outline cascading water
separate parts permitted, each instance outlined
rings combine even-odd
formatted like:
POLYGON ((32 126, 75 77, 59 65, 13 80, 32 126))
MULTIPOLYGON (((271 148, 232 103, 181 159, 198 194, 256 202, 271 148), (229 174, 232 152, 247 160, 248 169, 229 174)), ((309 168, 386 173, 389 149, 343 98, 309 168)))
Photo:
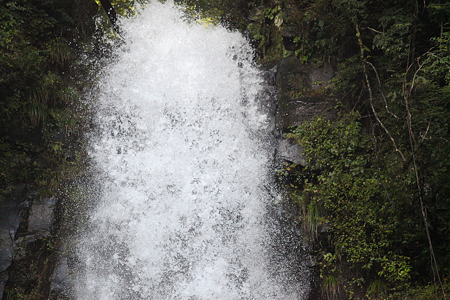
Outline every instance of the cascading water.
POLYGON ((126 21, 122 27, 126 36, 126 44, 117 52, 117 60, 108 67, 99 84, 99 97, 93 105, 96 110, 96 129, 91 135, 91 155, 97 171, 96 182, 101 187, 84 232, 79 239, 76 251, 78 262, 75 284, 75 299, 303 299, 307 293, 306 274, 298 277, 298 267, 291 266, 291 259, 275 253, 273 235, 277 233, 267 209, 275 201, 270 186, 272 153, 264 139, 270 122, 260 109, 256 99, 264 87, 260 72, 252 63, 252 49, 241 35, 219 27, 211 28, 182 21, 182 13, 171 4, 152 3, 135 19, 126 21))

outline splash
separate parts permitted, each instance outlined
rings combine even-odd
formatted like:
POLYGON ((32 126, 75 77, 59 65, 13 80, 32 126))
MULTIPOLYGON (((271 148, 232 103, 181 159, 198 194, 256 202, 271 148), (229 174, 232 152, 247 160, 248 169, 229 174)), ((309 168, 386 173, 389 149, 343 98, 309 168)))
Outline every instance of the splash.
POLYGON ((117 60, 108 67, 99 84, 100 95, 93 105, 96 111, 96 128, 91 134, 91 156, 97 170, 96 181, 101 190, 92 213, 77 246, 78 268, 75 291, 77 299, 303 299, 308 285, 291 278, 289 258, 274 255, 272 249, 274 228, 267 208, 275 201, 270 186, 272 152, 264 141, 270 121, 261 111, 257 96, 263 92, 263 82, 258 69, 252 62, 253 49, 240 34, 220 27, 208 27, 184 22, 180 11, 171 4, 151 3, 136 19, 128 20, 122 26, 127 42, 117 53, 117 60))

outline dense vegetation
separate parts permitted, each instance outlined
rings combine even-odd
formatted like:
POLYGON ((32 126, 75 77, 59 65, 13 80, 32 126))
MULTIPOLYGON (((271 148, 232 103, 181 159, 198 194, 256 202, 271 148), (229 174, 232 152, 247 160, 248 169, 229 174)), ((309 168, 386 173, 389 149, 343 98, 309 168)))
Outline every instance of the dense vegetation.
POLYGON ((330 63, 338 71, 333 86, 335 96, 340 100, 342 113, 335 122, 318 118, 295 129, 289 136, 299 141, 304 148, 309 160, 308 168, 295 168, 297 180, 292 192, 294 200, 302 209, 302 217, 314 237, 319 228, 329 227, 326 240, 319 238, 318 252, 324 293, 331 297, 342 295, 380 299, 390 297, 422 299, 446 299, 444 289, 449 287, 450 271, 450 80, 450 4, 439 1, 413 1, 407 0, 389 1, 315 0, 311 1, 297 1, 298 9, 292 21, 302 34, 294 38, 297 47, 296 54, 303 62, 330 63), (436 289, 431 288, 413 289, 429 283, 436 289), (411 291, 408 297, 403 291, 411 291))
POLYGON ((65 162, 66 144, 76 132, 80 125, 79 116, 74 110, 79 109, 78 101, 82 83, 78 80, 85 71, 79 61, 79 54, 85 50, 81 46, 93 33, 93 16, 97 11, 96 4, 89 1, 44 1, 22 0, 15 1, 4 0, 0 2, 0 141, 0 193, 8 195, 20 184, 38 190, 43 194, 55 193, 57 187, 58 179, 62 174, 59 170, 65 162))

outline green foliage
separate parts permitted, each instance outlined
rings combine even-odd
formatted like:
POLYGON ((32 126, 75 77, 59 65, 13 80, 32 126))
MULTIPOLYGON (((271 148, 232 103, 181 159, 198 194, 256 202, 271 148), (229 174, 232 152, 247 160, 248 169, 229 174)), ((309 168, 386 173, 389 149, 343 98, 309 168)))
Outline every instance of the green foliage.
POLYGON ((3 0, 0 9, 0 150, 0 193, 10 193, 15 185, 22 183, 38 188, 47 186, 51 182, 57 181, 55 169, 65 164, 63 153, 67 153, 67 143, 70 139, 70 133, 76 132, 81 123, 78 101, 78 91, 83 87, 77 76, 87 77, 87 71, 79 62, 79 55, 85 50, 80 46, 87 43, 94 33, 94 24, 93 17, 97 10, 95 3, 89 0, 77 1, 67 1, 3 0), (73 72, 76 67, 77 73, 73 72))
MULTIPOLYGON (((441 296, 442 294, 440 288, 433 284, 429 284, 424 286, 412 288, 407 291, 401 292, 397 292, 389 296, 388 300, 434 300, 438 299, 440 300, 445 299, 441 296)), ((447 295, 450 291, 450 281, 445 279, 444 284, 444 290, 447 295)))
MULTIPOLYGON (((427 260, 428 252, 416 253, 417 245, 427 245, 418 203, 418 191, 413 169, 406 163, 401 161, 394 151, 388 150, 391 141, 386 141, 382 144, 379 136, 370 136, 362 131, 359 114, 354 113, 347 115, 341 115, 335 123, 318 117, 310 122, 305 123, 287 136, 298 141, 303 147, 308 159, 308 165, 296 176, 303 178, 302 191, 295 192, 293 200, 301 209, 303 222, 310 232, 310 236, 315 237, 315 231, 318 226, 317 221, 332 226, 331 234, 333 247, 333 253, 320 252, 321 272, 326 279, 343 263, 337 263, 336 256, 343 258, 345 263, 352 266, 353 283, 360 288, 366 287, 368 296, 374 299, 391 291, 407 289, 415 273, 424 276, 422 260, 427 260), (366 286, 364 282, 371 282, 370 286, 366 286), (416 257, 412 262, 410 257, 416 257)), ((435 240, 434 251, 440 254, 437 260, 445 264, 448 259, 448 253, 441 252, 440 247, 448 247, 449 243, 448 235, 449 225, 447 212, 442 215, 430 207, 428 211, 446 222, 434 223, 435 230, 446 233, 435 240)), ((442 177, 449 179, 441 160, 437 165, 434 173, 429 173, 426 182, 429 194, 432 190, 431 185, 439 182, 441 188, 447 189, 442 177)), ((436 151, 439 155, 442 151, 437 149, 428 151, 431 155, 427 161, 429 168, 436 151)), ((355 289, 347 287, 347 293, 352 294, 355 289)), ((426 202, 430 204, 438 199, 434 198, 426 202)), ((447 203, 448 199, 444 197, 442 204, 447 203)), ((430 223, 433 217, 429 217, 430 223)))
MULTIPOLYGON (((105 51, 99 51, 103 33, 96 30, 94 20, 98 10, 94 0, 0 0, 0 197, 9 197, 22 187, 37 201, 41 198, 52 196, 63 197, 61 184, 74 179, 84 171, 85 165, 82 131, 87 122, 84 115, 86 109, 79 99, 84 89, 89 85, 97 63, 95 59, 90 60, 90 65, 80 57, 101 57, 105 51)), ((26 248, 18 239, 14 255, 19 258, 11 265, 10 278, 5 288, 5 299, 48 299, 48 286, 54 267, 57 246, 54 240, 46 239, 38 239, 28 243, 26 248)))
MULTIPOLYGON (((418 244, 426 244, 423 233, 417 232, 417 228, 422 228, 422 220, 417 217, 417 190, 414 184, 414 173, 410 170, 405 172, 405 166, 393 153, 379 153, 375 143, 379 143, 379 137, 371 137, 361 131, 358 114, 343 115, 334 123, 319 117, 304 124, 287 137, 297 139, 303 147, 308 158, 308 165, 301 174, 305 180, 301 194, 295 197, 295 201, 303 210, 303 222, 313 231, 319 224, 310 225, 312 219, 332 224, 333 230, 333 243, 336 253, 342 253, 345 261, 353 266, 354 283, 364 285, 364 277, 376 278, 366 291, 373 299, 379 294, 380 286, 384 286, 390 290, 408 288, 413 268, 409 257, 415 253, 410 250, 418 244), (315 216, 320 209, 325 212, 322 217, 315 216), (383 154, 384 160, 378 158, 383 154)), ((331 253, 322 256, 322 271, 324 276, 336 268, 334 259, 328 259, 331 253)), ((448 223, 446 223, 442 229, 448 231, 448 223)), ((416 268, 421 265, 420 260, 415 262, 416 268)), ((437 177, 449 175, 438 172, 437 177)), ((448 259, 445 255, 441 259, 448 259)))
POLYGON ((340 285, 337 278, 333 275, 328 275, 324 278, 322 286, 322 292, 325 296, 328 299, 332 299, 337 297, 339 293, 340 289, 340 285))
POLYGON ((175 0, 174 2, 179 5, 188 9, 188 14, 194 17, 209 18, 215 20, 229 28, 241 30, 245 29, 248 23, 249 10, 254 5, 255 1, 231 0, 175 0))
MULTIPOLYGON (((308 208, 322 206, 326 213, 323 220, 332 225, 334 234, 333 239, 334 247, 338 248, 348 262, 359 267, 361 275, 366 272, 376 273, 392 286, 408 280, 410 275, 410 268, 407 257, 402 255, 394 234, 400 227, 395 211, 395 204, 390 204, 386 197, 382 182, 389 176, 386 172, 381 172, 378 163, 374 160, 373 146, 370 136, 361 133, 361 124, 357 121, 359 114, 344 115, 335 123, 319 118, 304 124, 295 131, 289 137, 297 139, 304 149, 309 161, 309 166, 305 168, 304 172, 308 172, 310 179, 305 182, 303 190, 304 197, 308 199, 308 208)), ((333 263, 326 260, 332 269, 333 263)))
POLYGON ((333 61, 347 55, 352 51, 352 45, 353 35, 349 33, 352 31, 352 24, 357 16, 364 13, 364 5, 365 1, 346 1, 317 0, 313 1, 301 1, 299 13, 287 22, 296 26, 299 33, 293 40, 299 46, 295 53, 302 61, 306 62, 311 59, 318 62, 333 61))
POLYGON ((277 41, 276 33, 277 27, 281 26, 282 22, 282 9, 281 5, 275 4, 273 6, 257 8, 254 12, 253 22, 250 23, 247 27, 251 34, 254 41, 258 43, 257 48, 261 53, 263 57, 267 55, 267 52, 271 46, 275 42, 281 42, 281 38, 277 41))
MULTIPOLYGON (((353 278, 353 288, 343 287, 350 297, 359 288, 371 298, 385 297, 397 290, 405 290, 412 284, 423 284, 435 278, 437 288, 445 275, 444 266, 450 265, 450 183, 450 124, 448 120, 450 113, 450 5, 444 1, 425 1, 396 0, 387 2, 383 0, 360 1, 348 0, 311 0, 299 2, 296 18, 287 21, 296 25, 301 33, 294 39, 298 46, 297 55, 303 61, 330 61, 335 68, 334 92, 349 110, 360 111, 363 117, 357 114, 343 115, 334 123, 319 118, 303 125, 290 136, 301 143, 310 159, 309 166, 295 176, 305 184, 297 184, 302 191, 295 191, 294 201, 300 205, 302 217, 311 204, 321 207, 321 221, 331 227, 332 244, 318 253, 342 253, 343 262, 321 260, 323 275, 340 270, 353 278), (380 292, 382 285, 386 287, 386 296, 380 292)), ((437 294, 443 295, 440 287, 437 294)))
POLYGON ((385 284, 382 280, 378 279, 372 282, 367 289, 367 298, 371 300, 374 299, 384 299, 387 294, 387 288, 385 284))

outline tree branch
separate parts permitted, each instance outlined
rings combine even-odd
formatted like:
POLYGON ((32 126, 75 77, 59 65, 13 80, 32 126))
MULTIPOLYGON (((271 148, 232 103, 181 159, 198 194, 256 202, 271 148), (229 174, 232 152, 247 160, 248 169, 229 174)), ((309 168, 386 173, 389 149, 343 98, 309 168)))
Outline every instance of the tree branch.
POLYGON ((371 63, 367 61, 363 61, 366 63, 370 65, 374 71, 379 85, 380 92, 385 103, 385 107, 388 113, 395 117, 397 119, 399 118, 394 114, 390 112, 388 106, 387 101, 385 97, 384 92, 383 93, 381 82, 377 71, 374 65, 371 63))
POLYGON ((119 33, 119 29, 120 30, 117 24, 117 16, 116 12, 114 8, 109 0, 100 0, 100 2, 107 15, 110 20, 113 27, 116 33, 119 33))
POLYGON ((364 27, 366 28, 360 28, 363 29, 368 29, 376 33, 383 34, 385 33, 380 31, 379 31, 369 27, 364 27))
MULTIPOLYGON (((413 91, 414 86, 416 77, 418 73, 422 68, 425 63, 419 64, 420 57, 416 59, 419 65, 418 69, 414 73, 412 78, 409 90, 407 88, 407 72, 412 68, 413 63, 407 67, 407 71, 404 77, 403 88, 403 97, 405 102, 405 106, 407 113, 407 119, 409 138, 411 150, 411 157, 413 165, 414 173, 419 194, 419 198, 421 209, 422 216, 424 224, 426 234, 429 246, 430 256, 430 261, 431 267, 433 271, 433 275, 437 277, 439 282, 440 287, 443 295, 443 299, 447 299, 440 275, 439 270, 436 259, 431 238, 428 227, 427 214, 423 199, 423 192, 421 187, 419 175, 416 158, 416 151, 418 151, 419 146, 416 141, 414 133, 412 127, 412 116, 409 107, 409 99, 413 91)), ((427 133, 429 126, 428 124, 427 133)))
POLYGON ((371 87, 368 75, 364 58, 364 50, 360 32, 359 27, 357 23, 355 23, 356 30, 357 34, 356 35, 358 39, 358 43, 360 47, 360 55, 363 65, 363 69, 364 75, 369 93, 369 98, 371 107, 375 117, 377 121, 387 134, 391 140, 393 144, 395 149, 400 155, 403 161, 407 161, 406 160, 401 150, 399 149, 398 148, 394 139, 388 130, 379 118, 374 107, 373 100, 373 96, 371 87))

